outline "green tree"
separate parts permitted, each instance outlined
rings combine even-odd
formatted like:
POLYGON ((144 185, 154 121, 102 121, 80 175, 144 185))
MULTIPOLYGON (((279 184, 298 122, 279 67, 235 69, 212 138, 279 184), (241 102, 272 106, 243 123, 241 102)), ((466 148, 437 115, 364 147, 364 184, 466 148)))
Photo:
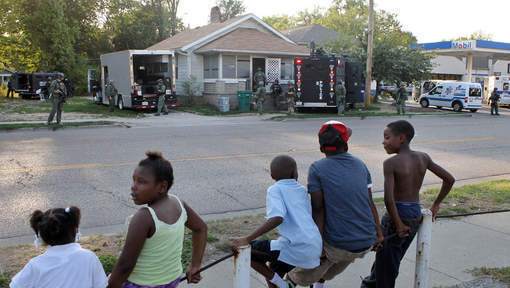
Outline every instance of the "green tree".
POLYGON ((297 17, 295 17, 295 20, 298 26, 305 26, 313 24, 320 24, 322 21, 324 17, 322 12, 320 8, 316 6, 312 11, 308 11, 308 8, 303 11, 299 11, 297 17))
POLYGON ((184 28, 182 20, 176 17, 177 6, 180 1, 166 0, 137 1, 131 0, 111 0, 111 5, 108 10, 109 14, 106 21, 106 30, 110 32, 112 42, 114 50, 135 49, 143 49, 167 38, 180 31, 184 28))
POLYGON ((286 30, 297 27, 298 26, 297 22, 296 17, 292 17, 287 15, 283 15, 281 16, 271 16, 263 17, 262 20, 266 23, 273 27, 275 29, 281 31, 286 30))
POLYGON ((487 33, 481 30, 479 30, 472 33, 468 36, 464 36, 449 40, 451 41, 455 41, 472 40, 491 40, 493 39, 493 35, 489 33, 487 33))
MULTIPOLYGON (((373 60, 372 77, 377 83, 377 90, 382 81, 389 83, 412 82, 426 78, 432 67, 430 55, 423 54, 418 50, 409 49, 411 44, 416 43, 416 39, 412 33, 404 31, 395 14, 382 10, 376 10, 375 14, 373 60)), ((325 16, 321 20, 322 25, 339 32, 339 38, 326 45, 326 49, 338 55, 347 54, 362 63, 362 67, 366 67, 368 9, 366 0, 335 0, 330 8, 326 11, 325 16)))
POLYGON ((0 12, 1 16, 0 25, 0 63, 2 63, 5 68, 18 71, 33 71, 38 68, 40 61, 40 51, 32 45, 27 36, 22 30, 22 26, 19 20, 19 17, 21 13, 21 6, 19 1, 11 0, 0 0, 0 12))
POLYGON ((217 5, 220 9, 220 19, 222 22, 229 19, 236 17, 244 13, 246 9, 246 8, 243 3, 242 0, 218 0, 217 5))

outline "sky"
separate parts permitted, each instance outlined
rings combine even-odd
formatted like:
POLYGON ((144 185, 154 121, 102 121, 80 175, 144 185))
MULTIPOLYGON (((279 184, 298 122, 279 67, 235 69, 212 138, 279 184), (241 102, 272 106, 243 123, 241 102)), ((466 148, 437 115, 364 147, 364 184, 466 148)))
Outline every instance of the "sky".
MULTIPOLYGON (((435 42, 469 35, 474 32, 481 31, 491 34, 493 41, 510 42, 510 0, 425 0, 374 0, 376 10, 383 9, 396 14, 405 31, 411 31, 417 38, 419 43, 435 42)), ((254 13, 258 18, 285 14, 293 16, 305 9, 312 10, 317 6, 321 8, 326 8, 330 6, 332 0, 242 0, 246 7, 246 13, 254 13)), ((210 8, 216 4, 217 0, 180 0, 178 16, 182 18, 185 24, 193 28, 199 26, 207 25, 210 13, 210 8)))

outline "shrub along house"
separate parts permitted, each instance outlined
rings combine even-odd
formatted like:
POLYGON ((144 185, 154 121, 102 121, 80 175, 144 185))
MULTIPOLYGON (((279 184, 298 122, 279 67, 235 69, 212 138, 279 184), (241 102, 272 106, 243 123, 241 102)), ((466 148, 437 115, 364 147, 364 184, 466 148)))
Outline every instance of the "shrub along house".
POLYGON ((176 93, 180 96, 186 96, 185 83, 192 79, 197 88, 197 95, 203 97, 201 102, 205 102, 218 105, 218 96, 229 96, 231 108, 236 108, 238 105, 237 90, 254 90, 253 76, 259 67, 266 73, 267 80, 266 91, 268 91, 275 79, 279 79, 280 83, 284 87, 293 80, 294 57, 309 55, 308 48, 297 44, 252 14, 244 15, 220 22, 219 8, 215 7, 211 10, 211 24, 179 33, 148 48, 148 50, 169 50, 174 52, 176 93))

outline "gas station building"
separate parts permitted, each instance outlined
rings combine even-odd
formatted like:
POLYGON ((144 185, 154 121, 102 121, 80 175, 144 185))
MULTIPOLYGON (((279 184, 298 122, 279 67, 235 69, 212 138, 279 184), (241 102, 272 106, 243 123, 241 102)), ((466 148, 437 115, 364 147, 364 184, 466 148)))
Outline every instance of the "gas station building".
POLYGON ((510 43, 498 42, 482 40, 469 40, 465 41, 449 41, 415 44, 411 48, 419 47, 426 53, 433 53, 435 56, 432 61, 434 65, 431 79, 438 80, 453 80, 469 82, 477 82, 483 84, 487 82, 488 77, 493 76, 506 76, 510 75, 510 43))

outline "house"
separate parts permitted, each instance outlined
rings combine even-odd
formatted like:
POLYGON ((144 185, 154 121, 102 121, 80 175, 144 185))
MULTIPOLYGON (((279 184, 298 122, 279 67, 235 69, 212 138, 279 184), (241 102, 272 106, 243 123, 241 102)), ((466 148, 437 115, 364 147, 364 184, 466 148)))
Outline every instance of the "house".
POLYGON ((218 96, 230 96, 230 107, 237 108, 237 90, 253 90, 253 76, 259 67, 267 74, 267 92, 275 79, 279 79, 281 84, 287 84, 293 80, 294 57, 309 55, 309 51, 306 47, 300 46, 252 14, 240 16, 221 22, 219 20, 219 10, 215 6, 211 11, 211 24, 182 32, 147 48, 149 50, 169 50, 174 52, 176 94, 180 96, 186 95, 183 84, 193 77, 199 89, 198 95, 203 97, 203 101, 218 105, 218 96))

